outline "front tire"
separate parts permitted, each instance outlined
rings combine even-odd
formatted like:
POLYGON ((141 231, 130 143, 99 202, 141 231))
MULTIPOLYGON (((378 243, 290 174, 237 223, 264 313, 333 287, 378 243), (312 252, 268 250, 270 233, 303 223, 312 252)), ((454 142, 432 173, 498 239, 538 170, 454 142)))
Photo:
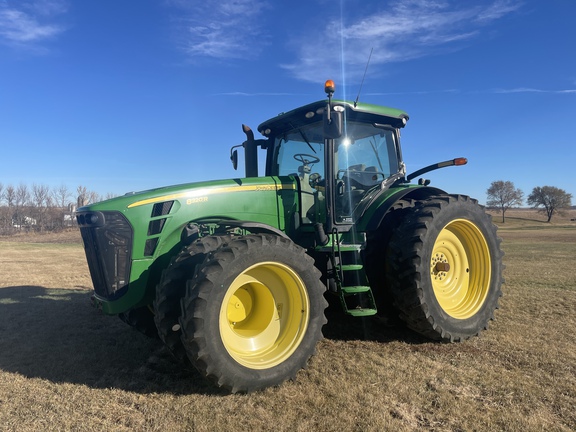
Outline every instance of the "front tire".
POLYGON ((202 237, 187 245, 172 259, 168 267, 163 272, 159 283, 156 288, 156 295, 154 303, 154 319, 158 335, 168 349, 177 359, 182 361, 186 360, 186 355, 180 339, 181 334, 179 320, 181 313, 181 300, 185 292, 187 282, 193 279, 197 268, 204 260, 207 254, 214 251, 231 240, 231 235, 223 235, 202 237))
POLYGON ((391 270, 387 275, 396 306, 400 312, 400 316, 410 328, 430 338, 451 342, 464 340, 486 329, 498 305, 501 290, 503 265, 499 239, 491 219, 475 201, 465 196, 453 195, 435 197, 420 202, 405 215, 405 219, 395 232, 390 243, 389 261, 391 270))
POLYGON ((190 360, 200 373, 218 385, 232 392, 249 392, 280 384, 284 380, 293 378, 314 353, 317 342, 322 338, 321 328, 326 322, 324 311, 327 305, 323 295, 325 288, 320 281, 321 274, 314 266, 313 260, 305 251, 290 240, 277 236, 265 235, 249 235, 234 239, 227 245, 219 249, 199 267, 195 283, 189 283, 182 303, 183 313, 180 320, 183 332, 182 341, 190 360))

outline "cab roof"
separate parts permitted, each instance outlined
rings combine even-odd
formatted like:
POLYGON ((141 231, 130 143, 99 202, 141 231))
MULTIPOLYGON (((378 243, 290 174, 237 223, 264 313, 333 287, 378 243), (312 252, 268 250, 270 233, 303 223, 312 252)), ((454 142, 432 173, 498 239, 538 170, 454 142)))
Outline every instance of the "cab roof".
MULTIPOLYGON (((389 125, 395 128, 400 128, 404 127, 409 117, 407 113, 398 109, 377 105, 362 103, 355 103, 347 101, 333 100, 332 103, 333 107, 341 106, 344 110, 344 119, 351 121, 358 121, 367 123, 389 125)), ((258 131, 266 137, 274 135, 280 132, 297 128, 320 121, 328 101, 324 100, 312 103, 281 114, 264 122, 258 126, 258 131)))

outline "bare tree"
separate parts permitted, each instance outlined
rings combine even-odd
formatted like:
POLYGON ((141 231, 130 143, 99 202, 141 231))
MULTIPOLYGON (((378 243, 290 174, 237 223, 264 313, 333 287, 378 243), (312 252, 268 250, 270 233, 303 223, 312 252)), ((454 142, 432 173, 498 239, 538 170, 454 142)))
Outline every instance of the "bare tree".
POLYGON ((551 221, 553 215, 557 213, 561 213, 563 209, 569 208, 571 205, 571 201, 572 195, 561 189, 551 186, 545 186, 541 187, 535 187, 532 192, 528 197, 527 202, 535 208, 537 208, 542 212, 546 213, 547 217, 547 222, 551 221))
MULTIPOLYGON (((15 229, 32 228, 42 230, 46 229, 50 230, 59 229, 71 224, 76 205, 82 206, 97 202, 103 198, 98 193, 91 191, 85 186, 79 185, 76 190, 77 199, 74 203, 73 193, 64 184, 53 189, 46 185, 34 184, 30 188, 22 181, 17 187, 0 183, 0 233, 13 233, 15 229)), ((109 193, 107 197, 113 197, 109 193)))
POLYGON ((522 205, 524 193, 519 189, 515 188, 513 182, 500 180, 492 182, 490 186, 487 190, 487 206, 500 209, 502 216, 502 223, 505 223, 505 212, 510 208, 522 205))
MULTIPOLYGON (((0 206, 0 233, 8 232, 6 231, 10 226, 10 220, 11 220, 9 208, 6 206, 0 206)), ((4 189, 4 185, 0 182, 0 203, 4 202, 5 194, 4 189)))
POLYGON ((99 201, 99 194, 93 191, 90 191, 84 186, 81 185, 77 187, 77 203, 78 207, 80 207, 99 201))
POLYGON ((9 184, 4 191, 4 199, 7 205, 6 211, 3 214, 3 227, 5 232, 9 232, 13 229, 13 225, 12 221, 14 216, 14 210, 16 191, 13 185, 9 184))
POLYGON ((9 184, 6 188, 4 195, 7 204, 9 208, 15 206, 16 196, 16 190, 13 185, 9 184))
POLYGON ((20 183, 16 189, 15 198, 16 198, 15 203, 16 206, 20 206, 21 207, 25 206, 29 204, 30 196, 27 185, 23 183, 20 183))
POLYGON ((63 184, 53 190, 53 196, 56 206, 62 209, 67 207, 70 201, 71 197, 71 193, 66 185, 63 184))
POLYGON ((52 196, 55 207, 52 211, 53 226, 60 229, 71 222, 73 209, 77 203, 73 203, 73 208, 69 208, 72 200, 72 195, 66 184, 62 184, 59 186, 54 188, 52 192, 52 196))
POLYGON ((94 203, 100 201, 100 197, 98 193, 93 191, 89 191, 88 196, 88 203, 94 203))
POLYGON ((80 207, 87 205, 89 203, 88 198, 88 192, 87 187, 80 185, 79 185, 76 190, 77 194, 77 206, 80 207))
POLYGON ((32 184, 32 204, 36 207, 49 207, 52 202, 50 194, 50 190, 48 186, 44 185, 32 184))
POLYGON ((47 225, 47 216, 48 210, 52 205, 52 200, 49 187, 45 185, 32 184, 32 203, 34 207, 34 214, 36 221, 38 227, 41 231, 45 229, 47 225))
POLYGON ((17 187, 15 191, 15 195, 14 206, 15 207, 14 218, 16 225, 21 229, 23 225, 25 225, 28 216, 25 213, 25 207, 29 205, 30 198, 30 194, 27 187, 25 183, 20 183, 17 187))

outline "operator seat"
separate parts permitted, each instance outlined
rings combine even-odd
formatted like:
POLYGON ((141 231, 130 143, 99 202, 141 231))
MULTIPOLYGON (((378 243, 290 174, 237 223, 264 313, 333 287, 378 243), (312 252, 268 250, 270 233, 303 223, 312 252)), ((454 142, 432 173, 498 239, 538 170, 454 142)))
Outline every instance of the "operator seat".
POLYGON ((341 211, 345 214, 351 214, 353 210, 363 197, 367 190, 378 184, 378 169, 374 166, 366 167, 364 164, 350 165, 343 175, 342 180, 343 181, 341 200, 341 211))

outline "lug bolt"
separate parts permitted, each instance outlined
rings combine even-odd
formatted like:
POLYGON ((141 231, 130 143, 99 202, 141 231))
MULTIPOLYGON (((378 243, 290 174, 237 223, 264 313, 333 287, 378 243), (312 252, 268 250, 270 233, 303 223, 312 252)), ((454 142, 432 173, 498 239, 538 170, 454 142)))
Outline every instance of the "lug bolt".
POLYGON ((447 272, 450 270, 450 266, 449 263, 445 262, 437 262, 435 266, 435 270, 438 272, 447 272))

